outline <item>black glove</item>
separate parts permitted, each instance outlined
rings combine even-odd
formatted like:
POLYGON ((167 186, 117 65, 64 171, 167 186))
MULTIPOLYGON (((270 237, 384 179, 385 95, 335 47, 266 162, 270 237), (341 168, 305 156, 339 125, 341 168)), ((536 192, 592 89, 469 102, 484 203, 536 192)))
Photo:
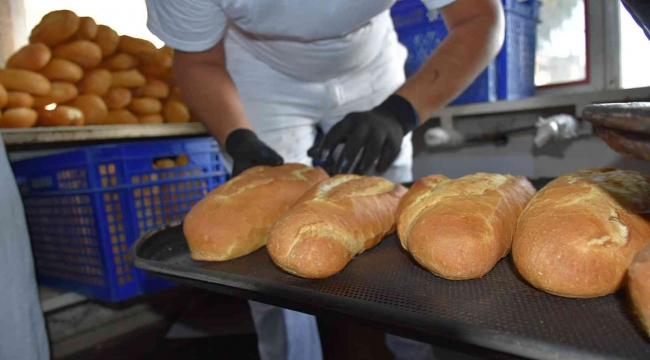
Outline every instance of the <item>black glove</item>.
POLYGON ((232 174, 233 178, 249 168, 260 165, 266 165, 275 166, 282 165, 284 161, 281 156, 261 141, 251 130, 245 129, 237 129, 229 134, 226 140, 226 151, 230 154, 234 161, 232 174))
POLYGON ((413 106, 405 99, 398 95, 392 95, 377 107, 369 111, 349 114, 334 126, 324 137, 319 144, 308 151, 309 156, 319 160, 321 164, 331 175, 341 173, 366 174, 377 160, 376 171, 382 173, 387 170, 399 154, 403 137, 417 126, 418 116, 413 106), (334 151, 339 144, 346 144, 338 159, 334 159, 334 151), (360 154, 362 154, 360 160, 355 162, 360 154))

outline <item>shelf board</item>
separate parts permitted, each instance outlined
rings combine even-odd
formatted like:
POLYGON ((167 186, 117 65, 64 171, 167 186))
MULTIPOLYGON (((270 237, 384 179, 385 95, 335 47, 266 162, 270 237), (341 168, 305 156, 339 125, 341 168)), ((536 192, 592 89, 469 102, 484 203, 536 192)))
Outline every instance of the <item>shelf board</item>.
POLYGON ((205 127, 200 123, 184 123, 186 124, 133 125, 92 126, 76 127, 49 127, 22 129, 4 129, 0 131, 5 145, 46 144, 88 141, 109 140, 140 138, 152 138, 201 135, 207 134, 205 127))

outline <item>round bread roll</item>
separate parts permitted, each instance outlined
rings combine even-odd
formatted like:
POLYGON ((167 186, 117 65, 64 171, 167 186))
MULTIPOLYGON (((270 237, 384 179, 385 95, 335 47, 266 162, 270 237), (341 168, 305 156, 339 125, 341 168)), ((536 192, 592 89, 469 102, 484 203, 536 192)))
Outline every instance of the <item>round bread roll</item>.
POLYGON ((18 108, 23 107, 30 108, 34 106, 35 98, 27 92, 10 91, 7 96, 6 108, 18 108))
POLYGON ((83 126, 85 120, 83 112, 77 108, 65 105, 59 105, 52 110, 43 109, 38 111, 38 126, 83 126))
POLYGON ((39 24, 34 27, 29 38, 30 43, 42 43, 49 46, 55 46, 65 41, 74 35, 80 27, 80 19, 74 12, 67 10, 59 10, 48 13, 44 16, 39 24))
POLYGON ((129 109, 134 113, 138 115, 148 115, 160 113, 162 109, 162 103, 158 99, 152 98, 134 98, 129 105, 129 109))
POLYGON ((184 101, 180 88, 177 86, 171 86, 169 95, 168 100, 172 100, 182 102, 184 101))
POLYGON ((162 112, 165 122, 170 123, 186 123, 190 121, 190 113, 187 107, 182 103, 178 101, 168 101, 164 106, 162 112))
POLYGON ((138 118, 132 113, 129 110, 123 109, 119 110, 113 110, 109 111, 104 123, 106 125, 123 125, 138 124, 138 118))
POLYGON ((119 53, 114 55, 103 61, 102 65, 100 66, 113 71, 126 70, 134 69, 138 66, 139 62, 138 58, 132 55, 124 53, 119 53))
POLYGON ((60 58, 72 61, 85 69, 93 68, 98 66, 102 59, 102 52, 100 47, 92 41, 84 40, 78 40, 73 42, 62 44, 53 49, 53 56, 56 58, 60 58))
POLYGON ((176 163, 173 159, 167 158, 161 158, 163 159, 159 159, 154 162, 153 167, 156 169, 163 169, 176 167, 176 163))
POLYGON ((173 56, 174 52, 174 49, 166 45, 165 45, 159 49, 161 52, 169 56, 173 56))
POLYGON ((0 128, 27 128, 32 127, 36 124, 38 115, 36 111, 30 108, 12 108, 4 111, 0 119, 0 128))
POLYGON ((27 70, 19 69, 0 69, 0 84, 4 85, 5 89, 11 91, 22 91, 27 92, 33 95, 47 95, 51 90, 51 83, 46 77, 38 73, 27 70))
POLYGON ((9 57, 6 63, 7 68, 25 69, 26 70, 37 71, 43 69, 48 64, 52 57, 52 53, 49 47, 41 43, 34 43, 26 45, 9 57))
POLYGON ((119 44, 120 38, 116 31, 108 26, 104 25, 99 25, 97 28, 97 33, 95 39, 95 41, 102 51, 103 57, 107 57, 115 53, 119 44))
POLYGON ((6 105, 8 101, 8 93, 4 86, 0 84, 0 109, 4 108, 6 105))
POLYGON ((97 34, 98 26, 94 19, 90 17, 80 17, 80 23, 79 28, 72 38, 74 40, 94 40, 97 34))
POLYGON ((165 82, 160 80, 153 77, 148 77, 145 85, 139 88, 133 90, 134 96, 141 97, 164 98, 168 97, 170 92, 169 87, 165 82))
POLYGON ((83 69, 78 65, 68 60, 54 58, 39 72, 51 81, 62 81, 75 83, 81 80, 84 74, 83 69))
POLYGON ((157 53, 158 49, 150 42, 146 40, 123 35, 120 38, 118 49, 121 52, 126 53, 137 56, 148 55, 157 53))
POLYGON ((84 115, 85 125, 103 125, 108 114, 108 109, 102 98, 96 95, 90 94, 86 94, 78 97, 66 105, 68 105, 80 109, 84 115))
POLYGON ((149 115, 144 115, 138 116, 138 122, 141 124, 160 124, 164 123, 164 120, 161 114, 151 114, 149 115))
POLYGON ((107 106, 111 110, 115 110, 122 109, 128 106, 132 99, 132 94, 128 89, 124 88, 114 88, 107 91, 109 92, 102 97, 107 106))
POLYGON ((185 166, 189 164, 190 162, 188 155, 182 154, 178 156, 177 157, 175 160, 177 166, 185 166))
POLYGON ((111 86, 114 88, 131 88, 144 86, 146 83, 146 78, 137 70, 134 69, 132 70, 116 71, 112 73, 112 79, 111 86))
POLYGON ((166 54, 159 50, 155 51, 157 52, 151 53, 147 53, 138 55, 143 62, 144 66, 150 66, 157 67, 163 70, 166 70, 172 67, 172 57, 166 54))
POLYGON ((95 69, 94 71, 88 72, 79 84, 79 92, 83 94, 93 94, 103 96, 108 92, 111 86, 112 77, 111 76, 111 72, 105 69, 95 69))
POLYGON ((77 88, 74 84, 65 82, 53 82, 51 91, 48 95, 35 97, 34 100, 34 107, 40 108, 53 103, 58 104, 64 103, 72 100, 78 96, 78 92, 77 88))

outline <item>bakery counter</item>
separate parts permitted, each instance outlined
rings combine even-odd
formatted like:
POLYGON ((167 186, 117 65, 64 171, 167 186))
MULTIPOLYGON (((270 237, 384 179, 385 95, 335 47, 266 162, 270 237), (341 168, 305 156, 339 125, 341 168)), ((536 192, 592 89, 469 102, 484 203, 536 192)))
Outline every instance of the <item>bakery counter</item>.
POLYGON ((171 124, 155 124, 115 126, 49 127, 18 129, 4 129, 0 130, 5 145, 10 146, 19 146, 43 144, 84 142, 94 142, 108 140, 132 140, 137 139, 205 135, 206 131, 205 127, 200 123, 193 123, 171 124))
POLYGON ((287 274, 274 265, 265 248, 238 259, 219 263, 192 261, 180 223, 148 234, 131 248, 131 259, 137 267, 176 281, 230 295, 263 302, 320 316, 347 318, 356 321, 368 322, 389 332, 429 342, 454 341, 533 359, 650 359, 650 344, 635 321, 624 293, 593 299, 571 299, 554 296, 534 289, 519 278, 510 257, 501 260, 493 270, 481 279, 466 281, 449 281, 434 276, 417 265, 401 247, 395 235, 387 237, 379 245, 356 258, 339 274, 323 280, 309 280, 287 274))

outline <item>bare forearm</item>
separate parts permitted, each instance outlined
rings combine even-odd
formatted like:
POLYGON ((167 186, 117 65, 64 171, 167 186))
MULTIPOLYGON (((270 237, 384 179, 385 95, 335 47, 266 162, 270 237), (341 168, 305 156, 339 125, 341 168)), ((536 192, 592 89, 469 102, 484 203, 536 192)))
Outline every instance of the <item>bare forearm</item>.
POLYGON ((250 129, 250 124, 246 116, 234 83, 225 68, 225 61, 188 61, 186 53, 184 57, 175 55, 174 68, 175 77, 185 99, 192 111, 205 125, 211 135, 215 137, 221 145, 225 146, 227 136, 235 129, 243 128, 250 129))
MULTIPOLYGON (((494 0, 458 0, 453 6, 471 6, 473 1, 475 6, 480 2, 488 2, 488 11, 479 12, 468 21, 459 21, 450 26, 450 34, 440 45, 417 73, 409 79, 397 93, 410 101, 417 111, 421 122, 426 121, 433 113, 446 105, 468 87, 477 76, 481 73, 497 54, 503 42, 503 18, 500 4, 493 4, 494 0)), ((452 16, 454 11, 459 11, 451 8, 452 16)))

